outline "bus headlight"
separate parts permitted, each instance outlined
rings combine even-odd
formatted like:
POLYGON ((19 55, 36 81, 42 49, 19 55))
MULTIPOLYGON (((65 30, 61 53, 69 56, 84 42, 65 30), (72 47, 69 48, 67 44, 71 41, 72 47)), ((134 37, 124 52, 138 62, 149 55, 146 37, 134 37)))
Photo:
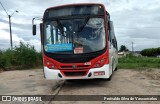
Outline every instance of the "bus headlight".
POLYGON ((51 68, 54 69, 54 65, 52 65, 51 68))
POLYGON ((44 66, 46 66, 50 69, 55 69, 55 65, 51 62, 47 60, 44 60, 44 66))
POLYGON ((101 59, 95 63, 94 67, 99 68, 97 67, 101 67, 105 64, 106 60, 104 57, 103 59, 101 59))
POLYGON ((101 59, 100 62, 103 63, 104 61, 104 59, 101 59))
POLYGON ((45 63, 48 65, 52 64, 48 61, 45 63))
POLYGON ((98 63, 97 62, 96 67, 100 67, 100 64, 98 63))

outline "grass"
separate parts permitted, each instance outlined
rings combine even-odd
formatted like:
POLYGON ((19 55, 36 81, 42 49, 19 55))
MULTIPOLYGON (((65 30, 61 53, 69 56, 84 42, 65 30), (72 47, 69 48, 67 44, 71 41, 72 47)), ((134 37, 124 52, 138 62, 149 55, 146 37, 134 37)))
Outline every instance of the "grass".
POLYGON ((129 56, 125 57, 119 58, 119 61, 118 68, 129 69, 141 69, 152 68, 156 68, 160 69, 160 58, 152 57, 140 57, 129 56))

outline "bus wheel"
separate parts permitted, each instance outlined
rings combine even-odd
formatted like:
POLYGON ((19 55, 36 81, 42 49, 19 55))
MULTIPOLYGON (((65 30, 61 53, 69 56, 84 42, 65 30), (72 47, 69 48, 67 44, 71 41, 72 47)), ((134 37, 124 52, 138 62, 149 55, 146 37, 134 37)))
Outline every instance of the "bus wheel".
POLYGON ((116 71, 119 69, 116 67, 115 70, 116 71))

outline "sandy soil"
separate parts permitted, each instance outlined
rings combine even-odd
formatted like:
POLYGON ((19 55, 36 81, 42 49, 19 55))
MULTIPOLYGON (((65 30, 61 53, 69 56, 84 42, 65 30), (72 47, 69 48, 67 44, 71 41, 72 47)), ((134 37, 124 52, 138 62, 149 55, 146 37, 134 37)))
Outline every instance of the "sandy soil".
MULTIPOLYGON (((160 95, 160 70, 156 69, 152 70, 138 71, 132 70, 120 69, 114 73, 111 81, 105 81, 101 79, 87 80, 78 80, 70 82, 66 81, 60 81, 46 80, 44 79, 42 69, 34 69, 36 70, 15 71, 9 71, 0 73, 0 95, 8 95, 12 94, 13 95, 28 95, 47 95, 56 95, 54 96, 61 95, 160 95), (60 85, 60 88, 55 86, 60 85)), ((106 101, 96 101, 92 102, 88 101, 57 101, 53 101, 49 102, 42 102, 40 103, 47 104, 120 104, 151 104, 159 104, 160 102, 156 101, 152 102, 140 101, 142 102, 132 101, 134 102, 128 101, 123 101, 119 102, 115 101, 110 102, 106 101)), ((36 104, 34 103, 40 104, 37 102, 29 102, 32 103, 36 104)))
POLYGON ((33 70, 14 71, 7 71, 0 73, 0 95, 28 95, 34 95, 51 94, 53 89, 57 85, 58 81, 46 80, 43 75, 43 70, 41 69, 35 69, 33 70))

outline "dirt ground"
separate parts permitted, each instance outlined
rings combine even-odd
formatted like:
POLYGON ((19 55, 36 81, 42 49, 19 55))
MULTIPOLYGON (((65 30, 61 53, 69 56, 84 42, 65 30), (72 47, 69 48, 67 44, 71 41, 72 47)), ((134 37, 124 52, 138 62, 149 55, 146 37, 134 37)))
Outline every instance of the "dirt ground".
MULTIPOLYGON (((138 71, 134 70, 120 69, 114 73, 111 81, 105 81, 100 79, 88 80, 79 80, 68 82, 70 81, 60 81, 48 80, 44 79, 42 69, 33 69, 35 70, 14 71, 8 71, 0 73, 0 95, 56 95, 54 96, 61 95, 160 95, 160 69, 138 71)), ((50 101, 46 102, 30 102, 30 104, 40 104, 38 103, 47 104, 111 104, 131 104, 129 103, 136 104, 159 104, 160 102, 156 101, 153 102, 149 101, 142 101, 140 102, 136 101, 130 102, 132 101, 119 101, 121 102, 115 101, 110 102, 108 101, 57 101, 50 101)), ((9 103, 10 104, 12 102, 8 102, 7 104, 9 103)))

